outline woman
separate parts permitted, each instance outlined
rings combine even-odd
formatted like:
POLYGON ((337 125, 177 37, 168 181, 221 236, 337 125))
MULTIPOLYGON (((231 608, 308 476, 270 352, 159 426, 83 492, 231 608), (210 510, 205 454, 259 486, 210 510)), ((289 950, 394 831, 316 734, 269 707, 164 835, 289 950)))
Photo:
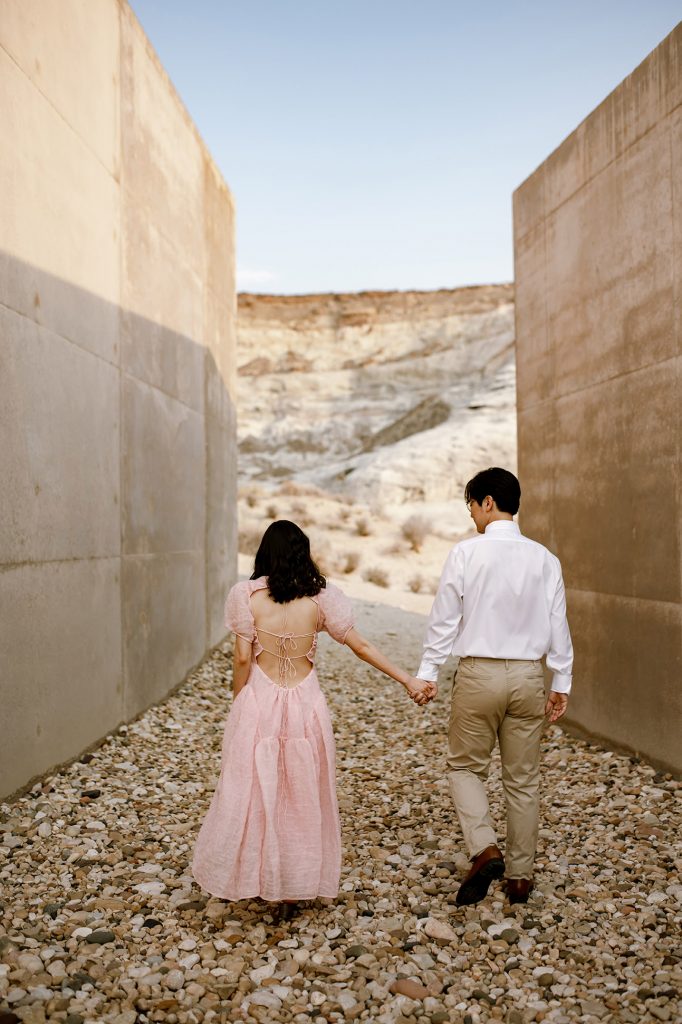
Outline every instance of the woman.
POLYGON ((314 666, 318 632, 324 630, 362 659, 402 684, 416 704, 425 704, 433 693, 433 685, 412 677, 393 664, 354 628, 351 604, 339 588, 327 583, 312 559, 308 537, 292 522, 284 520, 271 523, 260 542, 251 579, 234 585, 226 603, 226 625, 236 634, 234 658, 234 703, 225 728, 220 779, 196 843, 192 869, 196 881, 211 894, 231 901, 255 897, 287 903, 337 895, 341 862, 340 826, 335 783, 335 743, 328 709, 314 666))

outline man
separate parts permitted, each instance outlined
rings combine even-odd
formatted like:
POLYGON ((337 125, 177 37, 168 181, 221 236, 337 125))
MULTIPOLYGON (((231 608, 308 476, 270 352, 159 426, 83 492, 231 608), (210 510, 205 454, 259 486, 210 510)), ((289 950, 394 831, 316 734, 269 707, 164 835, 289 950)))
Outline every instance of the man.
POLYGON ((462 541, 452 549, 446 561, 428 623, 418 677, 436 683, 438 668, 451 653, 460 658, 454 681, 449 726, 449 786, 472 865, 457 894, 458 906, 482 901, 492 880, 506 875, 506 891, 511 903, 526 903, 531 890, 538 828, 540 745, 545 716, 553 723, 565 713, 572 682, 573 649, 566 617, 565 593, 560 563, 545 547, 523 536, 514 520, 520 504, 520 485, 514 474, 498 467, 481 471, 466 485, 465 499, 479 536, 462 541), (506 861, 498 847, 484 786, 496 739, 500 746, 507 821, 506 861), (546 700, 541 659, 544 655, 553 676, 551 690, 546 700))

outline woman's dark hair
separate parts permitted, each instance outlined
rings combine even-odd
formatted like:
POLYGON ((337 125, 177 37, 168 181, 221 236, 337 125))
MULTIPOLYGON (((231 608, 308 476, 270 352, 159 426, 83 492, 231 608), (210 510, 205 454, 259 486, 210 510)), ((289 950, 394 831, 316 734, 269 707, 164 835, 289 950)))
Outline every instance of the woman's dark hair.
POLYGON ((516 476, 503 468, 492 467, 477 473, 465 486, 465 499, 468 504, 473 499, 480 505, 487 495, 494 500, 499 511, 515 515, 519 509, 521 494, 520 484, 516 476))
POLYGON ((311 557, 309 540, 305 533, 293 522, 286 520, 272 522, 264 533, 255 557, 252 580, 264 576, 268 576, 268 587, 270 595, 275 602, 284 603, 303 596, 313 597, 326 587, 326 580, 311 557))

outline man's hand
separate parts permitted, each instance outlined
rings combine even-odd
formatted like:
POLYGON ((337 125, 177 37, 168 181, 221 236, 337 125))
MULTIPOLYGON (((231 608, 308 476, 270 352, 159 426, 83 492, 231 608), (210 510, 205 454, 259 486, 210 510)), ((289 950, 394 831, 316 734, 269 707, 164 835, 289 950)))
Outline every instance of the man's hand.
POLYGON ((411 677, 410 681, 405 687, 410 697, 417 705, 422 706, 426 704, 436 697, 438 692, 437 686, 435 682, 419 679, 415 677, 411 677))
POLYGON ((550 691, 547 701, 545 710, 545 714, 549 721, 553 723, 563 716, 566 711, 568 704, 568 695, 564 693, 560 693, 555 691, 550 691))

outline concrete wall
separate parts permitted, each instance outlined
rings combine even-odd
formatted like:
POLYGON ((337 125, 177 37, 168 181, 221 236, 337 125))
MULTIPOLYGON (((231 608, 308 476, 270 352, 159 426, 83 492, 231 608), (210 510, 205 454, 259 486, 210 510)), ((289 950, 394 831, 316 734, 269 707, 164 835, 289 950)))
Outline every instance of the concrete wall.
POLYGON ((0 589, 0 701, 3 723, 0 750, 0 793, 7 794, 43 770, 73 755, 166 694, 223 634, 221 602, 236 573, 235 311, 232 198, 131 10, 122 0, 4 0, 0 17, 0 99, 5 143, 0 149, 0 589))
POLYGON ((682 24, 605 100, 514 194, 519 468, 523 491, 522 524, 525 532, 548 545, 562 560, 568 591, 569 616, 576 649, 576 673, 569 719, 575 726, 664 766, 682 770, 681 713, 682 649, 680 459, 682 377, 682 24))

